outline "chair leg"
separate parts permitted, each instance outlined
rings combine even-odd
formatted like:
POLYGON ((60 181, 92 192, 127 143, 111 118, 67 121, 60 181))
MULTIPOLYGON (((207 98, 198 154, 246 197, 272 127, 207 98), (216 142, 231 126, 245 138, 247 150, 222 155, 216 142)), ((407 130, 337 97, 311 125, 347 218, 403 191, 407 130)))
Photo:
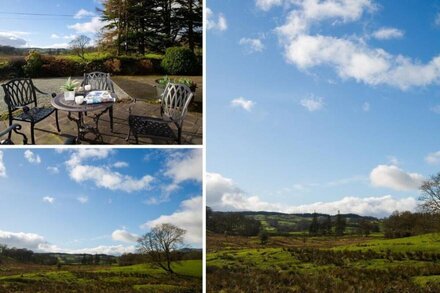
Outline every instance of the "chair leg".
POLYGON ((178 142, 179 146, 181 143, 182 129, 181 127, 178 127, 178 142))
POLYGON ((60 132, 59 119, 58 115, 58 111, 59 110, 55 109, 55 115, 56 121, 57 131, 60 132))
POLYGON ((113 131, 113 106, 111 106, 109 110, 110 125, 111 131, 112 133, 113 131))
POLYGON ((34 125, 35 124, 31 123, 31 141, 32 145, 35 145, 35 140, 34 129, 34 125))

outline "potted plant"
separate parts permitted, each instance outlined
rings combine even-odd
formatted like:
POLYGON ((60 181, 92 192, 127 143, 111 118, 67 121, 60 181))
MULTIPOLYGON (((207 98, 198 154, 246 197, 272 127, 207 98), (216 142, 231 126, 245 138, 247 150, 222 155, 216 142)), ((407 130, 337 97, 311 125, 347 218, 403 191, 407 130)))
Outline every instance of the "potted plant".
POLYGON ((67 81, 65 83, 61 88, 64 92, 64 96, 65 100, 69 101, 73 101, 75 98, 75 90, 76 88, 79 84, 79 82, 75 80, 71 80, 71 77, 69 77, 67 81))
POLYGON ((193 93, 195 93, 197 86, 197 84, 190 79, 188 78, 181 78, 176 81, 178 83, 183 84, 189 87, 193 93))

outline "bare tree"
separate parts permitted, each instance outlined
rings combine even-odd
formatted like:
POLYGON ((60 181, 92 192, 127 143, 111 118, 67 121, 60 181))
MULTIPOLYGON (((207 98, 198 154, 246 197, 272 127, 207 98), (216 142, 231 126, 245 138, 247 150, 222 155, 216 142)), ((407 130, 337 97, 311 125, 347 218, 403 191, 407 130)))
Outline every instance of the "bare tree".
POLYGON ((422 193, 421 197, 419 198, 422 202, 420 206, 424 212, 433 213, 440 213, 440 172, 435 175, 431 176, 429 180, 424 181, 420 189, 422 193))
POLYGON ((92 40, 88 37, 84 35, 79 35, 69 43, 70 47, 78 56, 84 60, 85 58, 85 50, 89 45, 91 41, 92 40))
POLYGON ((163 223, 165 224, 158 225, 152 228, 150 232, 142 236, 138 241, 138 249, 139 253, 146 254, 152 263, 170 273, 174 273, 171 267, 171 263, 175 260, 174 256, 178 249, 184 247, 184 242, 183 240, 186 230, 179 228, 178 227, 168 223, 163 223))

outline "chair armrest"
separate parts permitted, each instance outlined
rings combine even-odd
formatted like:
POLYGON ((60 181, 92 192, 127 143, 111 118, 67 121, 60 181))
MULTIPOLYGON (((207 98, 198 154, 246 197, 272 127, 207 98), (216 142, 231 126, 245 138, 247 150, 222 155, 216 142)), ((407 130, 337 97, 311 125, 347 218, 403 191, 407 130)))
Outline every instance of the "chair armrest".
POLYGON ((5 129, 1 131, 0 132, 0 136, 1 136, 5 135, 14 130, 19 130, 21 129, 21 125, 17 124, 12 124, 12 125, 5 129))
POLYGON ((34 87, 35 91, 41 94, 48 95, 49 95, 49 93, 44 92, 39 89, 34 85, 34 87))

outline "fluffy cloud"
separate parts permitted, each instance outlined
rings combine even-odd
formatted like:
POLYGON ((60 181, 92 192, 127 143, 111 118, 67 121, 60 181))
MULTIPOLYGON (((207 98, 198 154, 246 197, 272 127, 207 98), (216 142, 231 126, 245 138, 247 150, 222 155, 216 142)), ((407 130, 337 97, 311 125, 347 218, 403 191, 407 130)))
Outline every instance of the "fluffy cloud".
POLYGON ((415 190, 419 189, 423 182, 424 178, 421 174, 415 173, 410 173, 406 172, 398 167, 394 165, 379 165, 373 169, 370 174, 370 180, 373 185, 379 187, 385 187, 400 191, 406 191, 415 190))
POLYGON ((146 229, 165 223, 170 223, 181 228, 186 230, 185 241, 197 246, 202 247, 203 223, 203 201, 201 196, 186 200, 182 202, 179 209, 174 213, 170 215, 164 215, 154 220, 144 223, 141 227, 146 229))
POLYGON ((404 32, 395 28, 382 28, 378 30, 374 32, 373 32, 372 36, 377 39, 382 40, 394 39, 401 38, 404 36, 404 32))
POLYGON ((92 160, 103 159, 113 152, 109 149, 79 149, 72 152, 70 159, 66 163, 70 178, 77 182, 82 182, 91 181, 98 187, 114 190, 120 190, 126 192, 130 192, 149 189, 151 184, 154 179, 151 175, 146 175, 138 179, 113 171, 108 166, 100 167, 89 165, 83 163, 84 160, 92 160))
POLYGON ((125 168, 129 166, 129 164, 125 162, 120 161, 115 163, 112 165, 116 168, 125 168))
POLYGON ((48 204, 53 204, 55 200, 55 199, 54 197, 46 196, 44 197, 43 198, 43 202, 50 203, 48 204))
POLYGON ((82 204, 86 204, 88 201, 89 200, 87 196, 79 196, 81 197, 77 197, 78 202, 80 202, 82 204))
POLYGON ((97 254, 120 255, 124 253, 132 253, 136 251, 135 246, 125 246, 121 245, 109 246, 100 246, 92 248, 74 249, 69 249, 61 248, 56 245, 48 243, 43 236, 37 234, 31 233, 17 232, 19 233, 4 231, 0 230, 0 243, 6 245, 10 247, 23 248, 29 249, 36 252, 68 253, 83 254, 83 253, 90 254, 97 254))
POLYGON ((265 11, 267 11, 271 9, 272 7, 276 6, 280 6, 283 2, 283 0, 256 0, 256 3, 257 7, 265 11))
POLYGON ((47 169, 50 173, 54 174, 58 174, 59 172, 59 168, 55 166, 48 166, 47 169))
POLYGON ((89 22, 82 23, 78 23, 71 25, 68 26, 69 29, 73 29, 74 30, 78 33, 83 33, 81 34, 88 33, 97 33, 107 24, 106 22, 101 20, 102 19, 98 16, 94 16, 89 22))
POLYGON ((275 203, 269 203, 262 200, 256 196, 249 196, 234 184, 232 180, 215 173, 207 173, 206 185, 207 191, 207 205, 211 207, 215 210, 226 211, 238 211, 242 210, 257 211, 269 211, 289 213, 310 213, 315 211, 322 213, 336 214, 339 210, 342 213, 356 213, 356 214, 382 217, 386 216, 397 210, 403 211, 407 210, 414 211, 417 206, 417 200, 411 197, 400 199, 394 198, 390 195, 362 198, 349 196, 333 202, 319 202, 302 205, 290 205, 275 203))
POLYGON ((311 97, 310 98, 306 98, 301 100, 300 103, 300 105, 307 109, 308 111, 312 112, 320 110, 324 107, 324 103, 323 98, 319 98, 311 97))
MULTIPOLYGON (((401 55, 393 55, 380 48, 373 48, 367 45, 364 40, 351 37, 343 37, 325 36, 311 33, 312 28, 325 21, 331 21, 336 24, 357 21, 368 11, 372 11, 376 8, 371 0, 329 0, 325 1, 313 0, 301 0, 291 2, 293 8, 288 15, 284 24, 275 29, 284 48, 284 54, 287 62, 296 66, 301 70, 306 70, 321 66, 327 66, 333 69, 342 80, 350 79, 370 85, 388 85, 405 90, 411 87, 435 84, 440 83, 440 55, 423 64, 401 55)), ((384 38, 396 37, 399 33, 398 31, 383 30, 378 32, 378 36, 384 38)))
POLYGON ((217 16, 212 12, 212 10, 207 7, 206 8, 206 26, 207 30, 213 30, 224 31, 228 28, 227 21, 223 14, 219 13, 217 16))
POLYGON ((28 43, 23 37, 30 34, 27 32, 21 32, 15 31, 17 32, 12 31, 8 32, 1 32, 0 30, 0 45, 6 46, 10 46, 19 48, 20 47, 24 47, 28 46, 28 43))
POLYGON ((7 176, 6 172, 6 168, 4 164, 3 157, 3 151, 0 150, 0 177, 5 177, 7 176))
POLYGON ((32 151, 28 150, 27 149, 24 153, 24 156, 26 160, 30 163, 35 164, 39 164, 41 163, 41 159, 39 155, 35 155, 32 151))
POLYGON ((238 97, 240 98, 233 99, 231 102, 231 106, 234 107, 238 107, 243 109, 249 112, 251 111, 255 104, 252 100, 245 99, 244 97, 238 97))
MULTIPOLYGON (((440 151, 435 152, 431 153, 426 156, 425 161, 430 164, 435 165, 440 164, 440 151)), ((1 166, 0 169, 1 170, 1 166)), ((1 171, 0 172, 1 175, 1 171)))
POLYGON ((165 175, 171 177, 176 184, 180 183, 187 180, 194 180, 200 182, 202 181, 203 171, 203 153, 201 149, 195 149, 183 154, 184 153, 179 152, 172 155, 166 164, 167 168, 165 175))
POLYGON ((241 38, 239 42, 239 44, 247 47, 247 49, 250 53, 257 52, 261 52, 263 51, 265 47, 261 40, 257 38, 241 38))
POLYGON ((94 16, 95 14, 94 12, 88 11, 84 9, 80 9, 74 16, 75 19, 81 19, 88 16, 94 16))
POLYGON ((119 241, 131 243, 136 243, 139 238, 139 236, 135 234, 129 232, 125 230, 115 230, 112 234, 112 239, 116 241, 119 241))

